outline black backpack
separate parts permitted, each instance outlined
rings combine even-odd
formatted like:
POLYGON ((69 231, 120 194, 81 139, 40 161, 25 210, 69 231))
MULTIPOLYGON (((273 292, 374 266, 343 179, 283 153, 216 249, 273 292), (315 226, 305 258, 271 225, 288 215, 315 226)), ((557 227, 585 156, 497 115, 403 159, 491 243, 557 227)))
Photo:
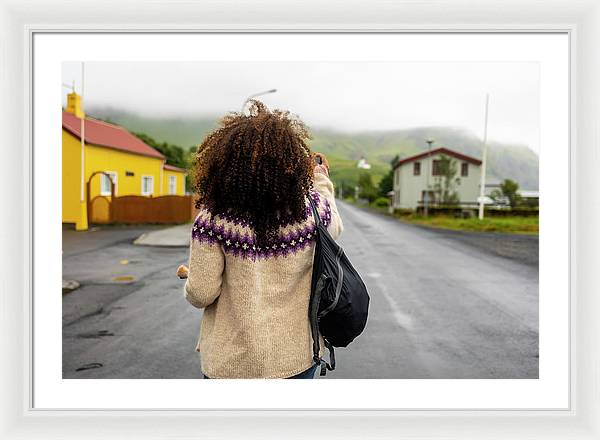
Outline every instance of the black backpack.
POLYGON ((315 237, 316 241, 311 286, 311 294, 309 306, 309 316, 313 341, 313 360, 321 366, 320 375, 324 376, 327 370, 335 370, 335 364, 334 347, 345 347, 361 334, 366 325, 370 298, 366 288, 361 278, 349 261, 342 249, 335 241, 322 223, 314 201, 309 197, 313 215, 316 224, 315 237), (322 336, 330 354, 330 364, 323 360, 319 355, 320 348, 319 331, 322 336))

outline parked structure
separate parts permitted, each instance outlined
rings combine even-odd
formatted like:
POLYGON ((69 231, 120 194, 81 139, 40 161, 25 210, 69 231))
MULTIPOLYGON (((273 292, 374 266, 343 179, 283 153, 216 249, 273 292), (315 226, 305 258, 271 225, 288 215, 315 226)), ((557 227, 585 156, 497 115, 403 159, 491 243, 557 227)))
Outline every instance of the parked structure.
POLYGON ((411 156, 400 160, 394 165, 394 175, 392 204, 393 208, 410 209, 415 209, 423 204, 426 191, 429 191, 429 203, 434 204, 441 203, 440 194, 436 189, 436 183, 440 183, 443 178, 441 169, 442 157, 445 156, 456 162, 457 170, 453 188, 461 204, 476 204, 478 199, 481 171, 481 160, 457 152, 446 148, 438 148, 430 151, 411 156), (427 188, 427 173, 429 173, 429 188, 427 188))
POLYGON ((153 197, 167 195, 184 196, 186 170, 166 164, 165 156, 155 149, 146 144, 122 127, 87 117, 82 110, 81 97, 73 92, 68 95, 67 108, 62 113, 62 223, 74 223, 79 231, 86 229, 92 203, 94 208, 96 219, 109 221, 110 217, 109 209, 112 197, 131 196, 153 197), (80 141, 82 129, 84 142, 80 141), (105 199, 96 202, 99 197, 105 199))
MULTIPOLYGON (((528 206, 539 206, 539 196, 540 198, 539 190, 518 189, 517 193, 521 198, 521 204, 528 206)), ((485 202, 488 204, 501 204, 508 205, 509 203, 508 198, 503 198, 499 200, 494 201, 491 196, 496 191, 501 191, 502 182, 490 182, 486 183, 485 192, 487 201, 485 202)))

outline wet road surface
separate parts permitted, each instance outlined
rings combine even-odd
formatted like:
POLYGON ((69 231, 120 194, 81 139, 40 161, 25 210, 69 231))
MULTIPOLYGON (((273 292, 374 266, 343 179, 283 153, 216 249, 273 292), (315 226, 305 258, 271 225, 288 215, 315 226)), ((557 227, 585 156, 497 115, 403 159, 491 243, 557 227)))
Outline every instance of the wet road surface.
MULTIPOLYGON (((505 258, 480 239, 478 243, 457 234, 445 233, 407 224, 338 201, 345 228, 340 241, 350 259, 364 279, 371 296, 369 321, 365 332, 347 348, 336 350, 338 369, 327 374, 327 379, 346 378, 536 378, 538 374, 538 268, 529 259, 505 258)), ((143 226, 112 234, 110 228, 84 233, 64 231, 63 278, 80 280, 82 287, 63 297, 63 378, 200 378, 199 359, 194 350, 202 312, 187 304, 182 295, 182 282, 174 276, 175 267, 187 261, 188 249, 135 246, 131 243, 144 230, 143 226)), ((537 239, 514 237, 522 246, 535 246, 533 253, 537 253, 537 239)))

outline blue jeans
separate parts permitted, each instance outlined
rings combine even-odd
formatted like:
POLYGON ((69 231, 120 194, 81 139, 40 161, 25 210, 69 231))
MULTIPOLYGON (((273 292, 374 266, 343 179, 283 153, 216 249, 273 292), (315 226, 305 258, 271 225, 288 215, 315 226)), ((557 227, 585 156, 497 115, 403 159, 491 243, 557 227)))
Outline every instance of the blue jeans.
MULTIPOLYGON (((317 369, 318 365, 319 364, 314 365, 308 369, 294 376, 287 378, 288 379, 314 379, 314 375, 317 369)), ((211 379, 205 375, 203 375, 204 380, 205 379, 211 379)))
POLYGON ((308 369, 296 375, 289 378, 290 379, 314 379, 314 376, 318 366, 318 364, 314 365, 308 369))

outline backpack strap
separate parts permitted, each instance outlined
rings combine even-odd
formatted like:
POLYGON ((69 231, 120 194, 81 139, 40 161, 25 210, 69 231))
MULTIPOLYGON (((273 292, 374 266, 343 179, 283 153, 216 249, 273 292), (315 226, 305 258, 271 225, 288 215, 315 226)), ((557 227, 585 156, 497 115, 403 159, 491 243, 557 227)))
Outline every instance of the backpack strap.
POLYGON ((321 359, 319 355, 320 349, 320 345, 318 323, 318 306, 320 299, 320 294, 324 282, 324 278, 322 276, 317 282, 313 298, 311 298, 311 306, 309 316, 310 323, 313 340, 313 361, 317 364, 321 364, 321 359))
POLYGON ((308 196, 311 207, 314 220, 317 227, 320 226, 321 222, 320 215, 319 215, 317 207, 311 195, 308 196))
MULTIPOLYGON (((313 340, 313 361, 320 366, 320 376, 325 376, 327 371, 327 370, 332 371, 335 369, 335 359, 334 348, 328 341, 324 339, 325 347, 329 350, 330 363, 326 362, 323 358, 319 356, 320 349, 320 345, 317 312, 318 314, 318 304, 320 300, 320 295, 325 281, 325 277, 320 277, 317 281, 315 288, 315 296, 312 300, 312 307, 309 315, 313 340)), ((309 201, 311 205, 313 215, 316 227, 315 233, 318 233, 318 228, 321 224, 321 220, 315 203, 312 197, 309 195, 309 201)))
POLYGON ((334 349, 332 345, 326 340, 324 338, 325 345, 329 352, 330 359, 330 363, 327 363, 324 359, 320 358, 319 359, 320 365, 321 367, 320 372, 320 376, 325 376, 327 371, 327 370, 331 371, 335 370, 335 358, 334 349))
POLYGON ((334 348, 328 341, 324 339, 325 345, 329 352, 330 360, 330 365, 329 370, 331 371, 335 370, 336 363, 335 359, 335 355, 334 348))

